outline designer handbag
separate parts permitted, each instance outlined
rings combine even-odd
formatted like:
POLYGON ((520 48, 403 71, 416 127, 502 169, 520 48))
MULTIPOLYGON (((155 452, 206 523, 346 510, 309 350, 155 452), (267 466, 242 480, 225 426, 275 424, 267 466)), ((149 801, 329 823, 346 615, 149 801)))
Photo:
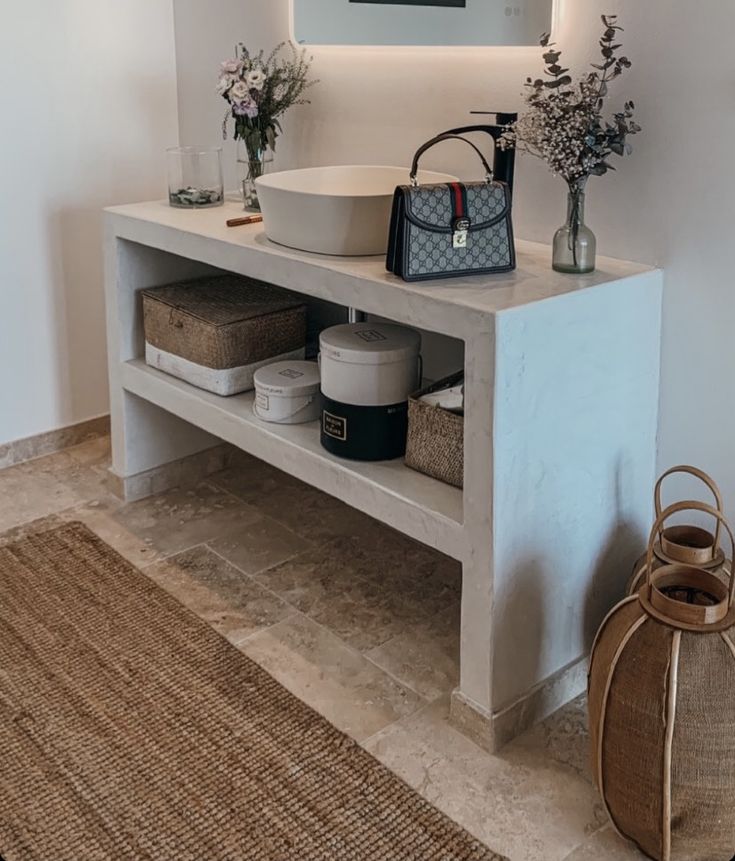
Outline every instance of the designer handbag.
POLYGON ((511 215, 511 194, 507 184, 494 179, 493 171, 480 151, 472 142, 458 135, 443 134, 425 143, 414 156, 410 177, 411 185, 397 187, 394 196, 386 265, 388 270, 407 281, 414 281, 477 274, 501 273, 513 270, 516 264, 511 215), (486 178, 484 182, 419 185, 417 179, 419 160, 426 151, 438 143, 453 139, 461 140, 476 150, 485 170, 486 178))

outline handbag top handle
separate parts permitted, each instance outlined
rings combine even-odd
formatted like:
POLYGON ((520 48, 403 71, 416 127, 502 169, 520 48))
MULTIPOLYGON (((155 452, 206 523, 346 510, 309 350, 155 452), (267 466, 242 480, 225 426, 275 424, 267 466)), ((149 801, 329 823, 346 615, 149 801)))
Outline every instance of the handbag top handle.
POLYGON ((414 157, 411 169, 410 178, 411 186, 418 187, 418 181, 417 177, 420 157, 428 150, 439 143, 449 140, 459 140, 470 146, 478 155, 483 165, 487 182, 489 183, 493 181, 494 173, 488 162, 478 147, 473 143, 460 135, 450 134, 441 134, 422 145, 416 153, 414 157))

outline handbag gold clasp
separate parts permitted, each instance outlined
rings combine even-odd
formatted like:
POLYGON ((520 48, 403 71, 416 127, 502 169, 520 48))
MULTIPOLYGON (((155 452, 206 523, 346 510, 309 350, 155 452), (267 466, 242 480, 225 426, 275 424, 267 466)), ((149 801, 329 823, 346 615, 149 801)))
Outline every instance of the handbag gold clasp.
POLYGON ((453 225, 452 240, 453 248, 458 249, 466 248, 467 246, 468 234, 470 226, 470 220, 464 216, 456 219, 453 225))

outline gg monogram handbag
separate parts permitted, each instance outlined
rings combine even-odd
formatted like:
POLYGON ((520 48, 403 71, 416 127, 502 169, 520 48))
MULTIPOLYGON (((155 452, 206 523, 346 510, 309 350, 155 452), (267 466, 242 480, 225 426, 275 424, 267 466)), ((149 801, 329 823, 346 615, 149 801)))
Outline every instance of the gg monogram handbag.
POLYGON ((414 156, 410 177, 411 185, 397 187, 394 196, 386 265, 388 270, 406 281, 415 281, 478 274, 502 273, 513 270, 516 264, 511 215, 511 195, 508 184, 495 180, 492 169, 480 151, 472 142, 458 135, 444 133, 425 143, 414 156), (481 160, 486 175, 483 182, 419 185, 417 179, 419 160, 426 151, 437 144, 452 139, 460 140, 473 148, 481 160))

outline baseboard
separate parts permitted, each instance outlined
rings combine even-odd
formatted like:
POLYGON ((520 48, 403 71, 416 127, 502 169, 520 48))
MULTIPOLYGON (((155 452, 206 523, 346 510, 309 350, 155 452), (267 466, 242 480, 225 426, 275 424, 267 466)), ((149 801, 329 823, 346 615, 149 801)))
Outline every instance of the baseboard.
POLYGON ((543 720, 586 691, 588 659, 583 656, 536 686, 510 705, 490 714, 464 696, 458 689, 452 695, 450 718, 453 725, 485 750, 495 753, 516 737, 543 720))
POLYGON ((62 428, 46 432, 10 442, 0 445, 0 469, 8 467, 43 456, 55 453, 62 450, 109 434, 110 430, 110 420, 109 415, 103 415, 96 418, 87 420, 62 428))
POLYGON ((226 468, 231 464, 237 449, 229 444, 221 444, 189 456, 131 476, 122 477, 109 470, 107 483, 109 491, 126 502, 133 502, 177 487, 192 486, 210 475, 226 468))

